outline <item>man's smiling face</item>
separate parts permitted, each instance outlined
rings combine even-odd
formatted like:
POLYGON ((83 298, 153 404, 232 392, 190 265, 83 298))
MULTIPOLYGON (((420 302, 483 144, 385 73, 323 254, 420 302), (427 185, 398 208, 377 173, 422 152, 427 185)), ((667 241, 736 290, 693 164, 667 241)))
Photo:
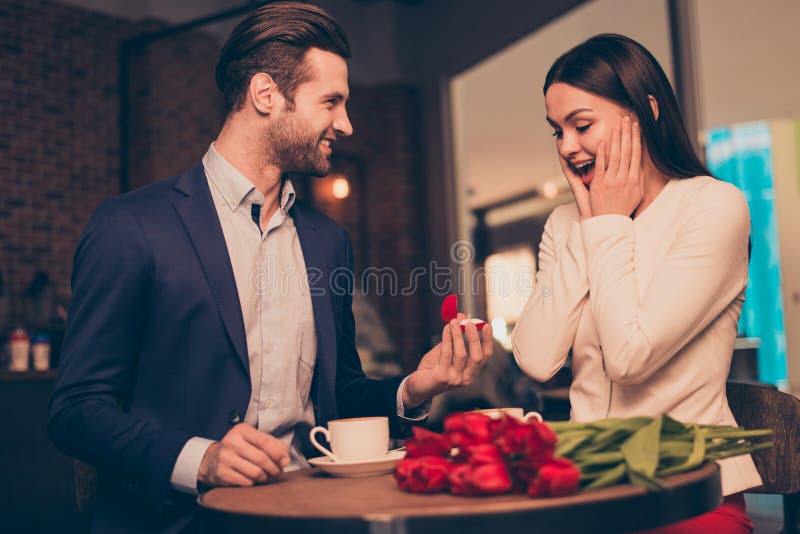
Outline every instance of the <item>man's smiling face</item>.
POLYGON ((305 55, 304 63, 310 72, 309 79, 297 87, 292 104, 286 102, 282 110, 276 115, 267 131, 267 144, 270 148, 274 162, 284 171, 319 176, 326 176, 331 170, 330 156, 337 137, 351 135, 353 131, 345 108, 349 95, 347 64, 344 59, 336 54, 312 47, 305 55))

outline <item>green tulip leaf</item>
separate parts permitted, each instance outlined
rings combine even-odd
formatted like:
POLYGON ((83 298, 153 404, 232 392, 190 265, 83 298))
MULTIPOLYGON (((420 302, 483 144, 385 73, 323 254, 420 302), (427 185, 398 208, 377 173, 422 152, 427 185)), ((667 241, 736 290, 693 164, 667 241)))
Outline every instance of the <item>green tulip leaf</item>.
POLYGON ((694 443, 693 448, 690 454, 684 462, 679 464, 659 471, 658 476, 663 477, 688 471, 697 468, 703 463, 706 452, 706 440, 707 430, 703 429, 694 429, 694 443))
POLYGON ((627 474, 627 467, 623 462, 614 467, 603 472, 589 484, 584 489, 588 490, 592 489, 596 489, 609 486, 617 483, 627 474))
POLYGON ((646 487, 650 489, 660 488, 661 484, 654 477, 658 464, 660 439, 663 417, 657 417, 650 423, 644 426, 632 434, 620 447, 627 466, 629 480, 634 484, 646 487))

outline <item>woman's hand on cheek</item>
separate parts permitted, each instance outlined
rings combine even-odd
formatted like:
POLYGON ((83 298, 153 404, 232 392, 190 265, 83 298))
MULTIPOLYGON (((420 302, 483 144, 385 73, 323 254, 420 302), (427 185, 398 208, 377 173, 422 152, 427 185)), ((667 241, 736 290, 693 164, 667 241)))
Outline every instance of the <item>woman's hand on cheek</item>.
POLYGON ((573 193, 579 212, 579 221, 592 217, 592 212, 589 191, 581 178, 574 173, 569 163, 560 155, 559 160, 563 172, 573 193))
POLYGON ((620 126, 612 130, 610 151, 606 147, 606 143, 601 143, 597 150, 594 178, 591 183, 590 196, 591 211, 593 215, 617 214, 631 216, 642 201, 643 195, 643 182, 641 136, 639 124, 625 115, 620 126))

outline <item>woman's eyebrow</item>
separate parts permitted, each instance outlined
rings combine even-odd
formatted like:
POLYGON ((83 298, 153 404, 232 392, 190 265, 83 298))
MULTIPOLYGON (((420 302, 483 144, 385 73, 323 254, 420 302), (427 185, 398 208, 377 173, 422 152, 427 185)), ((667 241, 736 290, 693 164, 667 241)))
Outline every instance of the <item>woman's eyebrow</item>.
MULTIPOLYGON (((565 117, 564 122, 569 122, 573 117, 579 113, 587 111, 594 111, 590 108, 579 108, 572 111, 565 117)), ((546 121, 555 127, 557 123, 548 116, 546 116, 546 121)))
POLYGON ((576 115, 579 113, 587 111, 591 112, 593 110, 589 108, 578 108, 569 113, 565 118, 565 121, 568 122, 576 115))

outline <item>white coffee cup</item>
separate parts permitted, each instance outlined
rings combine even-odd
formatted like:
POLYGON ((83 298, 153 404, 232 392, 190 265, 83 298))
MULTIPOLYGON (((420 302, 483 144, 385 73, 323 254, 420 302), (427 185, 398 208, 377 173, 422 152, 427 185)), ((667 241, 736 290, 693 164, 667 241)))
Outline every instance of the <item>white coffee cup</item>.
POLYGON ((498 419, 505 415, 511 416, 523 421, 528 421, 534 418, 543 423, 543 418, 539 413, 534 411, 525 413, 522 407, 508 407, 506 408, 493 408, 477 410, 473 412, 483 414, 493 419, 498 419))
POLYGON ((314 427, 310 432, 310 440, 317 449, 336 462, 362 462, 383 459, 388 449, 389 441, 389 425, 387 417, 366 417, 360 418, 332 420, 328 422, 328 428, 320 426, 314 427), (317 433, 323 433, 331 447, 332 451, 322 446, 316 439, 317 433))

